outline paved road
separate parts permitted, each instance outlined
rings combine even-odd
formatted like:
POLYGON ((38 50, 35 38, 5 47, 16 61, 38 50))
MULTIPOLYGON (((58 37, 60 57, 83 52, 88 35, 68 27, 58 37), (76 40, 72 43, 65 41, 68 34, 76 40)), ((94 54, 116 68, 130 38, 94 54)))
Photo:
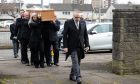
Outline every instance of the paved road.
MULTIPOLYGON (((38 68, 40 69, 36 69, 32 66, 26 66, 20 63, 20 58, 15 59, 12 55, 12 50, 0 50, 0 79, 2 76, 6 78, 0 80, 5 84, 76 84, 75 82, 69 81, 68 76, 70 72, 71 61, 69 57, 68 61, 63 61, 65 60, 65 56, 61 51, 60 58, 60 66, 58 67, 55 66, 51 67, 45 67, 44 69, 38 68), (7 76, 4 76, 5 75, 7 76)), ((116 75, 111 73, 111 69, 112 53, 106 52, 101 52, 99 53, 91 53, 87 54, 85 59, 83 60, 82 61, 81 67, 82 73, 82 78, 83 84, 140 84, 140 75, 128 75, 122 76, 116 75)))

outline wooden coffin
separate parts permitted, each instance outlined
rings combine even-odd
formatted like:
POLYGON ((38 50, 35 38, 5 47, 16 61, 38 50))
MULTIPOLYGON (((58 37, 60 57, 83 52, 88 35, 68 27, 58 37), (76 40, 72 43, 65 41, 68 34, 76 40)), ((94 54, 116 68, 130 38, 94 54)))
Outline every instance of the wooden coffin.
POLYGON ((53 9, 49 9, 47 10, 26 10, 29 11, 31 13, 35 12, 38 13, 39 16, 41 16, 43 22, 44 21, 50 21, 55 20, 55 16, 54 11, 53 9))

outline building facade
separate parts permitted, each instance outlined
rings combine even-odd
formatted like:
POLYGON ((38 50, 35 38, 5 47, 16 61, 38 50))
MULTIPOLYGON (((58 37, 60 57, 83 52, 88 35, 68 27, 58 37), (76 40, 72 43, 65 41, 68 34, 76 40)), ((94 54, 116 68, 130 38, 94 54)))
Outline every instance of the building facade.
POLYGON ((103 0, 92 0, 92 4, 93 8, 102 8, 103 6, 103 0))
POLYGON ((73 17, 73 13, 74 9, 78 9, 81 10, 83 18, 88 19, 88 20, 93 18, 92 17, 94 11, 91 4, 82 4, 84 5, 76 4, 51 4, 51 8, 55 10, 55 14, 56 14, 58 19, 64 19, 62 20, 71 19, 73 17))
POLYGON ((104 8, 107 8, 111 6, 111 4, 116 4, 116 0, 104 0, 103 4, 104 2, 104 8))
POLYGON ((72 2, 72 0, 63 0, 63 4, 73 3, 72 2))
POLYGON ((84 4, 84 0, 73 0, 73 3, 76 4, 84 4))
POLYGON ((63 3, 66 4, 72 3, 75 4, 84 4, 84 0, 63 0, 63 3))

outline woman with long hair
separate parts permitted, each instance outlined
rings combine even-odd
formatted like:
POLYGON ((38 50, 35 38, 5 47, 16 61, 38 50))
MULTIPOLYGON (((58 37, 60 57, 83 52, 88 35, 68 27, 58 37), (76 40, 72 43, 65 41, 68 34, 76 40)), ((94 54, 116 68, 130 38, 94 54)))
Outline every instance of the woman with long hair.
POLYGON ((34 64, 35 68, 39 68, 40 65, 40 68, 44 68, 44 57, 43 46, 42 39, 42 35, 41 30, 42 32, 41 22, 39 18, 38 19, 38 14, 36 13, 32 13, 29 23, 29 27, 31 28, 31 33, 29 45, 30 45, 31 53, 31 62, 34 64))

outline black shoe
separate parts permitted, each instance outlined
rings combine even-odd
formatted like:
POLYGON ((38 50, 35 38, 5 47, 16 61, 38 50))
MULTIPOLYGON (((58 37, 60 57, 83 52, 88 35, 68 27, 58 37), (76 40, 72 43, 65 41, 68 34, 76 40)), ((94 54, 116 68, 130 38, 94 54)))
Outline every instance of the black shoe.
POLYGON ((74 81, 76 81, 76 76, 70 75, 69 80, 74 81))
POLYGON ((78 84, 82 84, 82 82, 80 81, 78 82, 76 83, 78 84))
POLYGON ((18 57, 17 53, 15 56, 14 54, 14 58, 17 58, 18 57))
POLYGON ((47 64, 48 67, 52 67, 52 65, 51 64, 47 64))
POLYGON ((26 62, 25 61, 21 61, 22 64, 26 64, 26 62))
POLYGON ((37 65, 35 65, 35 68, 39 68, 39 66, 37 65))
POLYGON ((35 63, 31 63, 31 66, 35 65, 33 64, 35 63))
POLYGON ((27 61, 26 66, 30 66, 28 62, 27 61))
POLYGON ((14 58, 17 58, 15 55, 14 58))
POLYGON ((40 68, 45 68, 44 64, 40 64, 40 68))

